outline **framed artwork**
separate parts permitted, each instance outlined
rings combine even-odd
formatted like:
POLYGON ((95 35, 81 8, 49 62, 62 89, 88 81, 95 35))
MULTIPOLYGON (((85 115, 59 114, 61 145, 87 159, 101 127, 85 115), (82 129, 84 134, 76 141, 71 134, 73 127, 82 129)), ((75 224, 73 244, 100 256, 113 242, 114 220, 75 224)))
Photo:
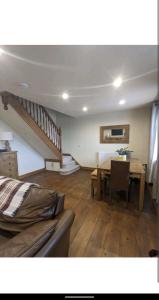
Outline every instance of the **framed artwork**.
POLYGON ((129 125, 115 125, 111 126, 101 126, 100 129, 100 143, 107 143, 124 144, 129 144, 129 125))

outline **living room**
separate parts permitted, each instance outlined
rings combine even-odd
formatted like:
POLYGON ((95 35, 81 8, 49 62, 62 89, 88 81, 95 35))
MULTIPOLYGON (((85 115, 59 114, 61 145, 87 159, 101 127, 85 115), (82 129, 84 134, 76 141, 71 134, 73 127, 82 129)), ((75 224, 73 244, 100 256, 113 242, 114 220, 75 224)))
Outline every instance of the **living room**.
MULTIPOLYGON (((155 97, 157 90, 157 46, 4 46, 0 49, 2 70, 5 81, 1 80, 0 126, 1 124, 1 158, 0 175, 34 183, 46 188, 54 190, 65 195, 65 202, 64 207, 72 210, 75 215, 75 219, 72 225, 70 241, 66 251, 68 256, 91 256, 142 257, 149 256, 152 250, 157 248, 155 235, 157 226, 155 213, 157 208, 157 175, 154 171, 157 155, 152 167, 150 164, 156 148, 151 146, 150 140, 154 137, 154 144, 158 143, 157 136, 151 136, 152 117, 156 112, 157 103, 155 97), (97 170, 102 170, 101 164, 108 160, 120 162, 125 165, 129 160, 129 177, 131 181, 127 182, 129 199, 126 199, 124 194, 114 194, 111 200, 111 169, 101 171, 101 175, 97 176, 97 170), (52 96, 50 88, 51 84, 50 71, 56 82, 56 88, 52 96), (106 80, 106 84, 91 85, 97 73, 102 83, 106 80), (84 83, 80 87, 74 86, 70 88, 71 82, 76 84, 75 76, 84 83), (139 226, 141 219, 147 229, 147 236, 142 239, 143 227, 139 226), (67 89, 61 88, 61 93, 56 95, 56 90, 60 90, 61 85, 66 86, 65 77, 69 81, 67 89), (48 93, 40 95, 41 91, 46 89, 44 77, 47 77, 48 93), (32 92, 40 82, 39 97, 32 92), (109 83, 110 74, 115 74, 119 70, 113 81, 109 83), (48 54, 49 64, 44 63, 44 59, 48 54), (137 232, 132 235, 130 231, 134 228, 137 232), (153 174, 150 180, 150 171, 153 167, 153 174), (103 68, 103 60, 108 63, 103 68), (20 72, 21 82, 17 81, 20 72), (37 61, 33 61, 36 52, 37 61), (120 231, 116 225, 120 222, 120 231), (122 61, 124 52, 126 59, 122 61), (81 242, 84 235, 85 243, 81 242), (95 237, 99 244, 94 243, 95 237), (68 63, 62 64, 62 59, 68 63), (106 226, 111 215, 111 221, 106 226), (15 68, 18 75, 16 79, 15 68), (99 227, 99 232, 94 230, 99 227), (100 231, 103 226, 104 232, 100 231), (139 177, 143 175, 144 179, 139 177)), ((121 168, 116 179, 119 183, 120 176, 125 177, 121 168)), ((122 191, 122 181, 118 187, 117 192, 122 191)), ((4 219, 0 229, 5 229, 4 219)), ((12 231, 16 230, 13 223, 12 231)), ((21 231, 18 227, 17 232, 21 231)))
POLYGON ((0 259, 13 258, 17 261, 29 258, 34 262, 42 262, 41 258, 49 258, 50 265, 63 262, 69 267, 76 260, 82 266, 86 258, 100 264, 111 261, 113 266, 115 259, 151 259, 158 257, 158 239, 159 163, 159 111, 158 88, 158 47, 154 44, 132 44, 90 44, 49 44, 19 43, 15 44, 2 42, 0 46, 0 259))

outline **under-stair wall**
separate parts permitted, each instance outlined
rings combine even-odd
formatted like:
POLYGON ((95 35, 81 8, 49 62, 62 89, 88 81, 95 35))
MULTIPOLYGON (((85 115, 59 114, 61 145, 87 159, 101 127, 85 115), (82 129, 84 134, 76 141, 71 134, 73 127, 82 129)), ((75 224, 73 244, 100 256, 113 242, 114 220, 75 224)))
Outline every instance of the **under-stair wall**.
MULTIPOLYGON (((13 139, 14 140, 10 141, 11 150, 13 151, 17 151, 18 168, 18 172, 19 176, 27 176, 27 174, 35 173, 40 172, 45 169, 44 159, 42 155, 33 147, 20 135, 15 131, 11 125, 10 126, 5 122, 7 121, 2 120, 1 113, 1 107, 0 110, 0 132, 4 132, 8 131, 13 133, 13 139)), ((4 143, 3 141, 1 142, 0 140, 0 148, 4 148, 4 143)), ((20 124, 23 122, 22 120, 20 124)))

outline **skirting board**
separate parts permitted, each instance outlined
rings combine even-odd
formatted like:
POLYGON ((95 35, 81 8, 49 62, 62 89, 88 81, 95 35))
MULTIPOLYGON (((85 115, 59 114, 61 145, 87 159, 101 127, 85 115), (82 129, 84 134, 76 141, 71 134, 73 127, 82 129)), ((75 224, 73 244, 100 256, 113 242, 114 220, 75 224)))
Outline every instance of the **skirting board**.
POLYGON ((47 169, 43 168, 41 169, 40 169, 27 173, 23 175, 19 176, 19 179, 22 180, 33 175, 35 175, 45 171, 47 169))
MULTIPOLYGON (((22 180, 33 175, 34 175, 44 172, 53 172, 60 173, 56 171, 45 170, 47 169, 43 168, 41 169, 40 169, 27 173, 23 175, 19 176, 19 180, 22 180)), ((96 168, 90 167, 85 167, 81 166, 80 169, 83 170, 92 171, 96 168)))
POLYGON ((88 167, 80 166, 81 171, 82 170, 85 170, 92 171, 96 169, 94 166, 94 168, 92 167, 88 167))

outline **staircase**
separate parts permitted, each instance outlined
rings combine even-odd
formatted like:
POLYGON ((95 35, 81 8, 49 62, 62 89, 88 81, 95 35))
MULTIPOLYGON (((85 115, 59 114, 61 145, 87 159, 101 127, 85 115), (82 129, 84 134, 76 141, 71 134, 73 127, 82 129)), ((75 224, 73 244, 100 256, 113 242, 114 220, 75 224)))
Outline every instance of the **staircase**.
POLYGON ((49 148, 59 161, 61 162, 62 158, 61 139, 61 129, 56 126, 52 119, 49 115, 45 108, 41 105, 37 104, 15 95, 7 92, 1 92, 0 95, 2 98, 3 105, 5 110, 8 110, 8 105, 11 105, 15 110, 21 117, 32 129, 49 148))
POLYGON ((45 161, 59 162, 59 171, 61 175, 67 175, 71 174, 79 169, 80 167, 73 157, 69 154, 62 154, 61 135, 61 129, 57 127, 48 113, 45 108, 41 105, 37 104, 8 92, 0 92, 0 96, 2 97, 2 101, 5 110, 8 110, 8 105, 10 105, 19 115, 31 128, 36 134, 43 142, 52 152, 54 158, 50 159, 45 158, 45 161))
POLYGON ((75 172, 80 169, 80 167, 78 163, 74 160, 72 156, 67 154, 67 155, 64 154, 62 158, 62 166, 59 171, 61 175, 69 175, 75 172))

